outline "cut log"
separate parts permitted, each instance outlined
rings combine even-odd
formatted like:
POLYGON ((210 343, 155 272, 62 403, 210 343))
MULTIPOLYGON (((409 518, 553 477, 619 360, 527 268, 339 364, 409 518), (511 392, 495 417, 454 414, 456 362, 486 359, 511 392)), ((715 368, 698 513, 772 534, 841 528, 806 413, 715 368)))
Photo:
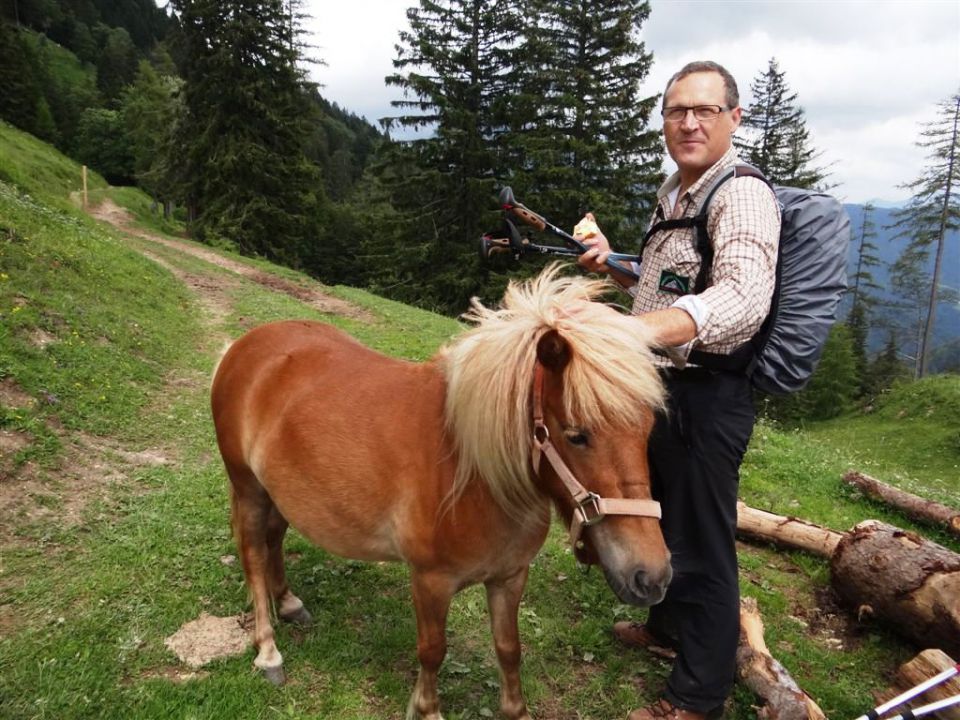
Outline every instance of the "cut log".
POLYGON ((848 606, 857 609, 858 615, 870 614, 891 624, 900 632, 924 647, 938 648, 954 656, 960 655, 960 555, 915 534, 872 520, 858 524, 842 538, 831 560, 831 582, 838 595, 848 606))
POLYGON ((744 502, 737 502, 737 530, 740 535, 753 539, 763 540, 794 549, 800 549, 830 559, 843 536, 841 533, 792 517, 787 517, 749 507, 744 502))
POLYGON ((869 616, 893 626, 896 631, 923 647, 938 648, 954 656, 960 655, 960 554, 906 531, 871 520, 861 523, 847 533, 839 533, 804 521, 750 508, 743 503, 738 503, 737 531, 739 535, 817 554, 830 560, 832 586, 844 604, 855 612, 858 618, 869 616))
POLYGON ((739 680, 759 697, 764 704, 756 713, 761 720, 825 720, 825 715, 819 707, 796 683, 785 668, 770 654, 763 637, 764 628, 755 598, 742 598, 740 612, 740 642, 737 653, 737 671, 739 680))
POLYGON ((960 511, 940 503, 917 496, 886 484, 867 475, 854 471, 849 471, 843 477, 844 482, 859 489, 869 497, 900 509, 909 517, 916 520, 945 527, 952 534, 960 538, 960 511))
MULTIPOLYGON (((937 649, 927 649, 899 667, 894 677, 894 685, 878 698, 878 702, 885 703, 904 692, 938 675, 944 671, 955 667, 956 663, 951 657, 937 649)), ((926 704, 960 694, 960 677, 954 677, 934 687, 902 706, 898 706, 897 712, 906 707, 916 708, 926 704)), ((940 710, 934 717, 944 720, 960 720, 960 707, 955 706, 940 710)))

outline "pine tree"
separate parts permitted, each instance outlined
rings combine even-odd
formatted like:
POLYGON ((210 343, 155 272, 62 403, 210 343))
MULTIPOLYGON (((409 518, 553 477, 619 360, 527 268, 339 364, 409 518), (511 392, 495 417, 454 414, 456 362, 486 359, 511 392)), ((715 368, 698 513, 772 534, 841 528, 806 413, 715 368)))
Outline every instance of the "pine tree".
POLYGON ((928 277, 926 269, 929 259, 929 250, 920 244, 909 244, 890 267, 890 276, 891 288, 901 301, 890 306, 894 309, 900 311, 902 330, 906 333, 914 353, 912 357, 914 364, 913 374, 915 378, 920 378, 923 349, 923 337, 924 319, 928 294, 928 277))
POLYGON ((877 301, 871 291, 881 289, 874 279, 871 269, 880 265, 880 260, 876 253, 878 247, 870 240, 876 237, 875 223, 872 218, 874 206, 868 202, 863 208, 863 214, 858 233, 850 239, 855 244, 857 261, 850 291, 852 301, 849 314, 846 321, 850 329, 860 381, 861 396, 867 389, 868 362, 867 345, 871 323, 871 312, 877 301))
POLYGON ((179 193, 191 209, 192 229, 200 239, 224 238, 235 243, 244 252, 264 255, 271 259, 297 265, 322 262, 322 250, 316 246, 323 201, 320 173, 305 157, 308 112, 303 72, 297 67, 302 48, 296 16, 281 0, 258 2, 251 0, 173 0, 172 5, 179 17, 183 47, 184 107, 177 129, 177 140, 182 149, 176 158, 168 158, 168 166, 179 184, 179 193))
POLYGON ((462 311, 469 297, 479 291, 483 276, 476 255, 476 241, 494 220, 495 175, 498 169, 497 140, 502 131, 501 102, 504 96, 504 73, 512 61, 510 57, 518 22, 514 2, 489 3, 484 0, 420 0, 419 6, 408 10, 409 29, 401 32, 394 65, 397 70, 386 82, 402 90, 403 98, 391 102, 402 114, 383 120, 388 130, 434 131, 431 136, 395 142, 379 174, 401 219, 393 245, 376 258, 373 282, 377 288, 389 288, 394 297, 445 311, 462 311))
POLYGON ((35 133, 38 123, 38 106, 43 97, 34 72, 35 61, 28 45, 23 41, 20 33, 4 21, 0 20, 0 96, 0 117, 27 132, 35 133))
POLYGON ((869 393, 875 397, 888 390, 898 381, 908 379, 912 373, 899 358, 897 338, 895 332, 891 329, 884 349, 876 358, 870 366, 869 373, 869 393))
POLYGON ((182 84, 178 77, 159 74, 149 62, 141 61, 135 82, 124 90, 121 99, 121 114, 133 159, 133 170, 139 186, 156 199, 163 202, 165 216, 169 215, 171 202, 175 194, 174 188, 169 185, 167 174, 163 170, 165 155, 170 152, 171 130, 175 125, 179 108, 178 94, 182 84))
POLYGON ((538 0, 527 4, 528 21, 523 25, 520 58, 511 81, 515 101, 511 107, 508 163, 512 181, 525 199, 561 226, 571 227, 587 209, 597 214, 610 237, 637 235, 650 211, 656 188, 662 178, 660 167, 663 149, 659 134, 648 125, 659 96, 642 98, 639 87, 651 69, 652 57, 636 34, 651 12, 647 0, 618 0, 599 3, 594 0, 538 0))
POLYGON ((803 108, 797 105, 798 94, 790 90, 775 58, 771 58, 767 70, 759 74, 751 84, 752 102, 743 112, 741 123, 742 136, 735 139, 735 143, 745 160, 760 169, 770 181, 777 184, 805 188, 825 188, 824 182, 830 173, 825 168, 814 165, 822 153, 812 148, 803 108))
POLYGON ((852 306, 863 305, 867 312, 876 304, 876 298, 871 292, 881 290, 874 277, 871 269, 879 267, 881 262, 877 254, 878 248, 871 240, 877 236, 875 223, 872 218, 875 208, 871 203, 864 204, 862 219, 857 234, 850 239, 857 247, 856 255, 857 259, 851 291, 852 306))
POLYGON ((935 249, 932 277, 923 278, 928 289, 925 307, 921 310, 922 328, 919 341, 917 374, 919 378, 927 374, 933 347, 936 307, 941 298, 942 290, 940 283, 945 245, 948 233, 960 229, 960 152, 960 91, 938 105, 938 119, 925 124, 917 145, 929 149, 929 164, 918 179, 904 186, 914 192, 909 204, 895 215, 896 221, 894 226, 900 229, 899 237, 909 237, 909 243, 902 256, 903 266, 915 273, 924 274, 931 247, 935 249))
POLYGON ((112 28, 108 32, 104 46, 100 51, 97 61, 97 86, 106 100, 111 101, 118 99, 123 89, 134 81, 138 68, 138 60, 136 48, 126 30, 122 28, 112 28))

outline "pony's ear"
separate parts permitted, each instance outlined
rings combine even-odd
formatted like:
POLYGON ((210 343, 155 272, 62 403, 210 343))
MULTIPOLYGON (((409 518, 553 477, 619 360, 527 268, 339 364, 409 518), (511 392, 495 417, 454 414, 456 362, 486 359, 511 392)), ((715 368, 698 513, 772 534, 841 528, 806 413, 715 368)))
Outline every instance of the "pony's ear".
POLYGON ((539 339, 537 346, 537 357, 540 363, 549 370, 556 372, 561 372, 570 360, 571 352, 569 344, 556 330, 550 329, 539 339))

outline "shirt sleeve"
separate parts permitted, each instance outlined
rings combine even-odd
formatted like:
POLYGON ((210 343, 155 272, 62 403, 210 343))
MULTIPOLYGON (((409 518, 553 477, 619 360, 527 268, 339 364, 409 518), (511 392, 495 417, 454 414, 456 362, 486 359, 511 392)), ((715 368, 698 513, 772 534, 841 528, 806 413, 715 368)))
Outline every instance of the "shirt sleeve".
POLYGON ((734 335, 752 335, 758 330, 770 309, 775 282, 781 220, 778 202, 770 187, 760 179, 748 177, 730 180, 719 189, 711 204, 708 220, 708 232, 714 248, 714 257, 708 289, 698 295, 697 343, 705 345, 723 342, 734 335))

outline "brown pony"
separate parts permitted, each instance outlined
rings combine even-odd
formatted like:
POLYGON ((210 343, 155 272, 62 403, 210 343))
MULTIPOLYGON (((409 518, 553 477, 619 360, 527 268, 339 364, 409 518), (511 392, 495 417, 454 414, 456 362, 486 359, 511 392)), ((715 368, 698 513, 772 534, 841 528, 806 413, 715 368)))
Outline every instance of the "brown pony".
POLYGON ((272 602, 283 619, 307 623, 311 617, 286 582, 281 545, 289 523, 326 551, 365 561, 399 560, 410 565, 421 669, 408 706, 407 718, 440 720, 436 675, 446 652, 445 623, 452 596, 467 585, 485 583, 501 677, 501 709, 506 718, 530 720, 519 681, 518 610, 530 563, 547 536, 551 502, 571 528, 578 556, 600 564, 613 590, 623 602, 646 605, 661 601, 671 576, 669 557, 657 521, 659 506, 651 500, 645 447, 655 411, 662 404, 662 388, 649 351, 649 339, 641 323, 592 300, 607 287, 602 281, 562 277, 554 266, 529 283, 508 287, 501 310, 487 309, 476 303, 467 318, 478 323, 425 363, 406 362, 379 355, 330 326, 306 321, 279 322, 254 329, 231 346, 216 370, 212 390, 212 408, 219 446, 232 487, 232 523, 254 607, 256 664, 275 683, 285 679, 269 616, 272 602))

